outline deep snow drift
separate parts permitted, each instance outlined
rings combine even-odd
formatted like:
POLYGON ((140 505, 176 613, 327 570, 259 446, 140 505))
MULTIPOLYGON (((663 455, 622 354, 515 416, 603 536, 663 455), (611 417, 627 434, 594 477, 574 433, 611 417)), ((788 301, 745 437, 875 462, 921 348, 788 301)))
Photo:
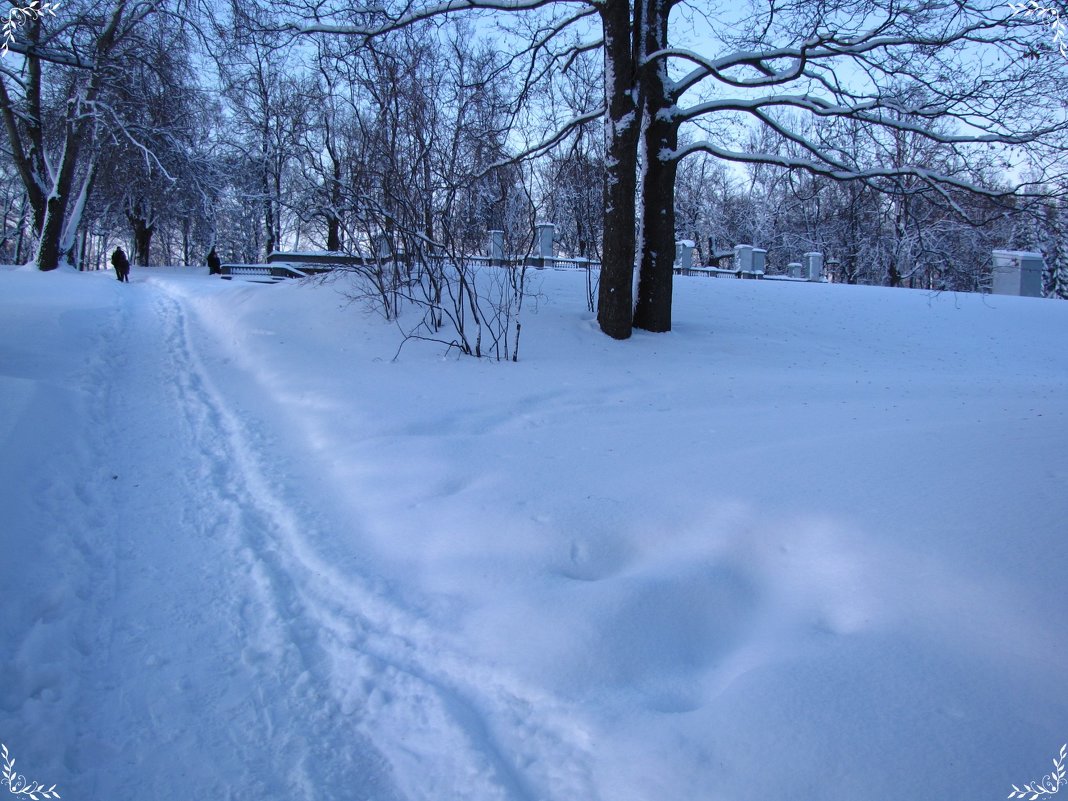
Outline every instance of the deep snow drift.
POLYGON ((614 342, 595 331, 581 274, 537 273, 543 298, 526 320, 518 365, 458 360, 430 343, 409 343, 395 363, 396 329, 346 304, 333 286, 233 284, 181 269, 136 269, 128 286, 106 275, 0 270, 0 643, 0 737, 24 774, 71 799, 537 799, 1004 799, 1013 785, 1042 779, 1068 736, 1068 646, 1063 635, 1068 544, 1068 303, 1042 300, 774 282, 677 278, 675 332, 614 342))

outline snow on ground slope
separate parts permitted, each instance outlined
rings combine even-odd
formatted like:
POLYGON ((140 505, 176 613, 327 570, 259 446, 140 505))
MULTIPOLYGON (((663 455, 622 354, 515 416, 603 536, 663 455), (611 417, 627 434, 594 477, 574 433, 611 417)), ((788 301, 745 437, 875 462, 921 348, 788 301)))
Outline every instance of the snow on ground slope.
POLYGON ((64 798, 493 799, 1005 798, 1012 785, 1042 778, 1068 733, 1063 626, 1068 523, 1068 303, 793 283, 678 279, 675 332, 614 342, 596 333, 579 275, 542 273, 538 314, 528 316, 518 365, 457 360, 430 343, 409 343, 395 362, 396 329, 349 306, 332 286, 234 284, 176 269, 137 270, 127 287, 105 276, 0 271, 0 580, 0 736, 29 778, 58 784, 64 798))

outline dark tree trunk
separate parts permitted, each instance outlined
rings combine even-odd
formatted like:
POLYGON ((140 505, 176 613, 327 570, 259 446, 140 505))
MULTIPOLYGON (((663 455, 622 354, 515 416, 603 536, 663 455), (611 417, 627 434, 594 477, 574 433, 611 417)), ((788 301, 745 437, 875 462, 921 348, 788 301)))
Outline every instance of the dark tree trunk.
MULTIPOLYGON (((634 321, 635 327, 654 332, 666 332, 671 330, 672 289, 675 254, 675 208, 674 203, 677 163, 671 154, 677 147, 678 122, 671 113, 675 103, 669 91, 666 60, 659 59, 643 68, 641 78, 643 105, 643 133, 645 168, 642 190, 642 248, 638 292, 634 321)), ((666 48, 671 0, 638 0, 645 8, 643 53, 653 53, 666 48)))
POLYGON ((186 216, 182 222, 182 257, 184 266, 190 266, 191 252, 190 230, 191 226, 190 219, 186 216))
MULTIPOLYGON (((50 181, 44 158, 43 140, 44 136, 41 104, 42 72, 40 59, 34 55, 26 55, 25 110, 17 112, 7 91, 3 76, 0 74, 0 110, 2 114, 14 165, 19 174, 32 214, 32 229, 35 237, 39 237, 43 227, 46 213, 46 196, 44 188, 50 181)), ((25 31, 27 43, 32 46, 39 41, 41 23, 39 18, 28 21, 25 31)))
POLYGON ((24 196, 22 203, 21 212, 18 229, 15 260, 15 264, 22 264, 23 256, 23 245, 26 225, 27 205, 27 201, 24 196))
POLYGON ((88 234, 83 230, 80 236, 81 241, 78 262, 78 268, 80 272, 86 270, 86 266, 88 253, 88 234))
POLYGON ((634 327, 653 332, 666 332, 671 330, 673 274, 676 248, 674 194, 677 165, 676 161, 659 159, 656 154, 664 148, 675 149, 677 136, 674 124, 669 123, 664 130, 654 130, 652 125, 647 134, 646 157, 648 161, 643 183, 643 241, 637 300, 634 319, 634 327))
POLYGON ((282 164, 276 161, 273 177, 273 185, 274 193, 272 199, 274 210, 273 216, 274 226, 271 236, 275 249, 282 247, 281 236, 282 191, 281 186, 281 180, 282 164))
POLYGON ((68 100, 64 134, 63 156, 50 193, 45 204, 45 212, 35 261, 38 269, 44 271, 56 269, 63 254, 61 240, 64 232, 71 191, 81 150, 95 122, 93 115, 85 112, 93 107, 100 90, 106 58, 114 43, 118 26, 123 17, 126 1, 120 0, 116 4, 107 25, 97 41, 94 60, 97 65, 91 73, 84 94, 80 97, 76 95, 68 100))
POLYGON ((272 199, 270 167, 270 130, 265 126, 261 133, 261 143, 263 150, 262 179, 263 207, 263 218, 266 237, 265 246, 265 255, 269 256, 276 248, 274 237, 274 209, 272 199))
POLYGON ((340 225, 340 221, 336 216, 332 215, 328 217, 327 251, 341 251, 340 225))
POLYGON ((140 217, 128 216, 134 234, 133 263, 142 267, 148 266, 151 240, 154 232, 154 227, 147 224, 147 221, 140 217))
POLYGON ((633 319, 633 281, 635 246, 635 202, 637 151, 639 128, 634 49, 636 34, 632 32, 629 0, 605 0, 600 10, 604 33, 608 102, 608 118, 606 124, 606 149, 607 169, 604 210, 603 252, 598 297, 598 321, 602 332, 616 339, 626 339, 631 335, 633 319))
POLYGON ((424 234, 428 243, 434 242, 434 221, 432 183, 431 163, 428 156, 423 156, 423 163, 424 204, 423 213, 423 220, 424 234))
POLYGON ((61 242, 75 169, 79 155, 81 136, 79 132, 69 130, 67 136, 67 144, 54 191, 47 200, 44 221, 37 250, 36 263, 39 270, 48 271, 58 268, 63 255, 61 242))
POLYGON ((331 150, 332 168, 332 178, 330 196, 330 208, 328 214, 328 224, 327 251, 338 251, 342 250, 341 221, 337 213, 341 203, 341 186, 342 174, 340 161, 331 150))

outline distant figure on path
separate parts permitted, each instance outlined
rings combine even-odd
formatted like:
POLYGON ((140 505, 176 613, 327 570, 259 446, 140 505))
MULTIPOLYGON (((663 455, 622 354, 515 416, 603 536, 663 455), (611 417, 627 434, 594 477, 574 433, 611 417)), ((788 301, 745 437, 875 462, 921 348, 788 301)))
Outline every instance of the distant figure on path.
POLYGON ((111 257, 111 262, 116 272, 117 278, 120 282, 129 282, 130 265, 126 255, 120 245, 113 253, 111 257))
POLYGON ((213 245, 207 257, 207 264, 209 268, 209 275, 216 275, 221 274, 221 263, 213 245))

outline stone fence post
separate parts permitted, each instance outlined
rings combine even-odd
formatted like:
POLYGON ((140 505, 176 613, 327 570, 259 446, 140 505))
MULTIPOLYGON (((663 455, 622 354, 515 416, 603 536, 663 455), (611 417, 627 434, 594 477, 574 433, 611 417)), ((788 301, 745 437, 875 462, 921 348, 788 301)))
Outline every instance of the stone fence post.
POLYGON ((753 262, 752 269, 755 274, 762 276, 765 272, 766 264, 767 250, 762 248, 753 248, 753 262))
POLYGON ((488 230, 489 242, 488 246, 490 262, 491 266, 502 266, 504 263, 504 232, 500 230, 488 230))
POLYGON ((686 240, 681 240, 676 242, 675 268, 685 273, 689 271, 692 267, 692 256, 695 245, 694 241, 686 240))
POLYGON ((735 246, 734 264, 735 270, 741 273, 751 272, 753 267, 753 246, 748 244, 740 244, 735 246))
POLYGON ((820 252, 808 252, 803 255, 804 271, 803 276, 809 281, 816 282, 822 280, 823 270, 823 254, 820 252))
POLYGON ((536 225, 536 254, 538 259, 540 259, 540 267, 546 267, 551 266, 553 255, 555 231, 555 225, 551 223, 542 223, 536 225))

